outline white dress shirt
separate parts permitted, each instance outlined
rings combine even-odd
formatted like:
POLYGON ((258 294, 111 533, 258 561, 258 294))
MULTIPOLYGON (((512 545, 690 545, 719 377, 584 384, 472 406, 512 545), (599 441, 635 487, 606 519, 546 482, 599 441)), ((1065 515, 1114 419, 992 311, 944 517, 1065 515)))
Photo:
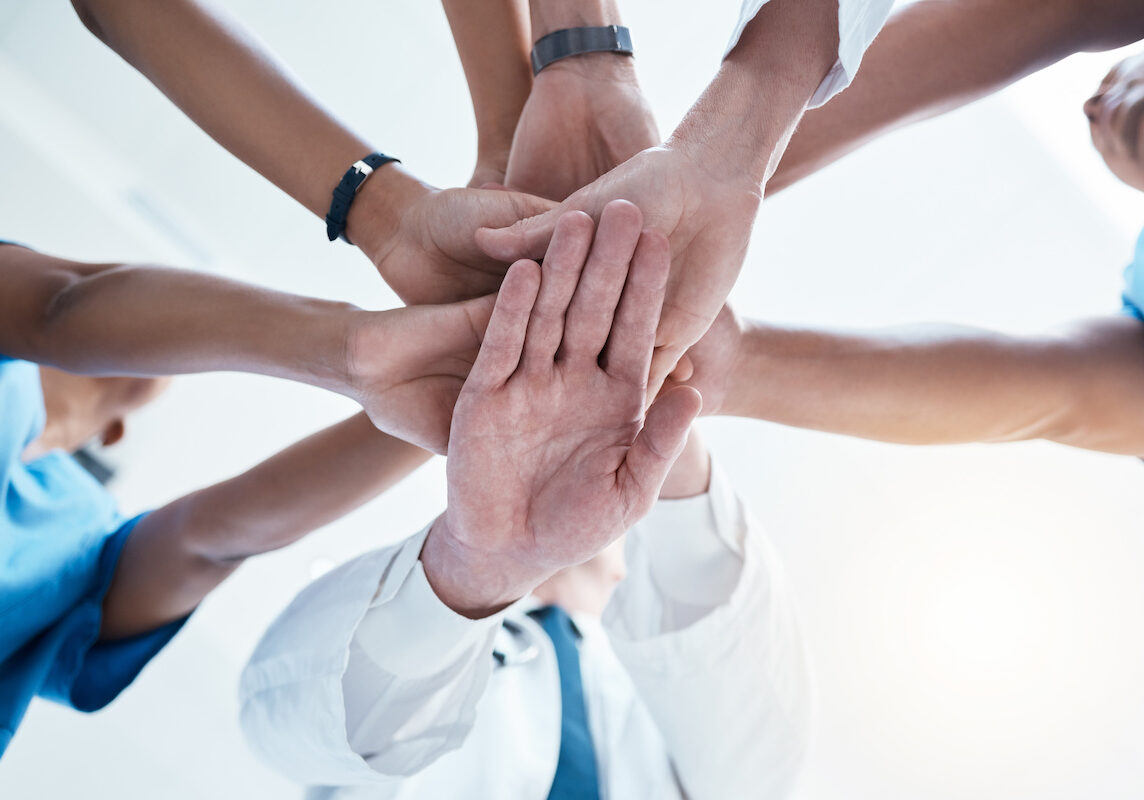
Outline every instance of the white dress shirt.
MULTIPOLYGON (((478 798, 545 800, 559 759, 561 717, 559 670, 550 639, 525 612, 535 601, 528 597, 493 617, 475 621, 457 615, 436 598, 418 560, 426 530, 404 543, 355 558, 307 587, 268 630, 241 678, 242 725, 253 748, 281 772, 310 787, 310 797, 406 800, 413 798, 478 798)), ((707 495, 662 502, 627 535, 627 574, 616 589, 600 621, 576 614, 585 702, 596 753, 602 799, 719 800, 782 798, 790 791, 808 738, 808 681, 800 635, 774 554, 717 468, 707 495)))
MULTIPOLYGON (((839 18, 839 58, 817 89, 808 106, 814 108, 821 106, 852 82, 859 68, 863 55, 883 26, 894 4, 894 0, 838 0, 839 18)), ((738 42, 745 27, 770 0, 744 0, 740 16, 726 51, 730 52, 738 42)))

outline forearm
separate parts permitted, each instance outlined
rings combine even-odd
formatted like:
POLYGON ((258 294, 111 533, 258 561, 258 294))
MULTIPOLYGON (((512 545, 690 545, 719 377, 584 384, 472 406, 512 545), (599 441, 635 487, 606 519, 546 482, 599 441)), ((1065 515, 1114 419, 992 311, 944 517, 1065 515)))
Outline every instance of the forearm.
POLYGON ((827 105, 807 113, 768 186, 772 193, 792 184, 892 128, 942 113, 977 99, 1078 51, 1122 46, 1144 36, 1144 16, 1135 0, 924 0, 897 11, 865 54, 861 69, 851 86, 827 105))
POLYGON ((351 391, 345 356, 351 317, 363 313, 345 304, 305 298, 189 271, 147 266, 82 265, 26 251, 8 257, 11 294, 0 301, 5 318, 0 324, 0 351, 75 373, 129 375, 164 375, 221 370, 244 371, 291 379, 346 393, 351 391), (23 276, 36 276, 24 283, 23 276))
POLYGON ((718 180, 749 183, 760 188, 774 171, 789 138, 820 83, 838 58, 838 0, 771 0, 746 27, 738 43, 724 61, 717 75, 667 142, 692 157, 718 180))
POLYGON ((245 558, 286 546, 358 508, 404 478, 429 458, 428 452, 378 431, 364 414, 358 414, 298 442, 238 476, 182 497, 147 516, 136 528, 126 546, 105 604, 104 637, 115 638, 155 627, 187 614, 245 558))
MULTIPOLYGON (((230 152, 321 218, 330 208, 332 191, 350 165, 375 149, 319 105, 256 38, 217 9, 195 0, 72 0, 78 14, 91 31, 152 82, 195 123, 230 152)), ((416 190, 416 182, 393 165, 389 165, 369 180, 372 204, 381 183, 387 183, 386 202, 399 206, 396 196, 416 190)), ((349 232, 356 243, 362 236, 355 234, 352 214, 349 232)), ((387 220, 397 214, 395 210, 381 216, 387 220)))
POLYGON ((516 126, 532 85, 530 61, 531 33, 526 0, 486 0, 480 3, 469 0, 442 0, 466 77, 473 105, 478 137, 478 164, 498 169, 503 177, 516 126))
POLYGON ((911 326, 868 335, 780 329, 757 324, 747 327, 742 355, 734 369, 723 413, 765 419, 783 424, 906 444, 1013 441, 1042 438, 1084 448, 1144 456, 1144 326, 1129 318, 1107 318, 1082 323, 1059 333, 1033 337, 1019 337, 953 326, 911 326))

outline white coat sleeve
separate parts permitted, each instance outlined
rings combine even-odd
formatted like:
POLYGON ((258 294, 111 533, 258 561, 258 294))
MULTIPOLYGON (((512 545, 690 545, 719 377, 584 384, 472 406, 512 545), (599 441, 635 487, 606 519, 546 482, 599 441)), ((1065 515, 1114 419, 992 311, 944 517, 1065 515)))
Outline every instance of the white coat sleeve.
POLYGON ((708 494, 687 500, 661 501, 629 534, 627 543, 628 571, 604 613, 604 624, 614 649, 667 743, 669 754, 686 795, 692 800, 720 800, 733 797, 783 798, 792 790, 808 742, 810 710, 809 676, 799 629, 774 552, 716 467, 708 494))
POLYGON ((492 665, 493 639, 503 614, 476 621, 457 615, 435 597, 418 560, 427 530, 402 544, 366 554, 328 573, 302 591, 263 636, 242 676, 240 690, 242 728, 253 749, 280 772, 304 784, 332 786, 374 784, 379 798, 389 796, 407 778, 463 743, 475 720, 475 707, 487 684, 492 665))
MULTIPOLYGON (((837 61, 818 87, 809 104, 810 109, 824 104, 832 97, 850 85, 858 71, 863 55, 883 26, 894 4, 894 0, 838 0, 839 16, 839 49, 837 61)), ((727 48, 728 54, 739 41, 743 31, 769 0, 744 0, 739 19, 727 48)))

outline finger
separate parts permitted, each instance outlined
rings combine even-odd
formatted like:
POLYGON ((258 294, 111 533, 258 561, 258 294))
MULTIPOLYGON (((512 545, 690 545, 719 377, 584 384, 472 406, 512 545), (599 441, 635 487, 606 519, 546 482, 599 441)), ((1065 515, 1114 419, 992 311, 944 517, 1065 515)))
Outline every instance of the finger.
POLYGON ((566 315, 563 339, 560 350, 562 356, 572 359, 598 359, 606 343, 638 242, 642 225, 642 214, 635 205, 627 201, 617 200, 609 203, 603 210, 592 247, 566 315))
POLYGON ((700 412, 702 401, 700 393, 690 387, 677 387, 666 392, 652 404, 646 415, 644 425, 629 449, 619 475, 621 490, 625 495, 625 505, 634 513, 630 523, 647 512, 655 501, 671 467, 684 448, 691 423, 700 412))
POLYGON ((563 337, 566 313, 577 286, 592 243, 595 227, 590 217, 582 212, 570 212, 563 215, 557 223, 541 271, 541 285, 529 324, 524 357, 524 368, 550 368, 563 337))
POLYGON ((507 219, 500 228, 490 224, 477 230, 475 234, 477 246, 489 257, 505 263, 525 258, 540 259, 549 245, 561 208, 556 208, 545 212, 522 213, 515 222, 507 219))
POLYGON ((689 355, 685 354, 679 361, 671 373, 668 377, 671 381, 678 383, 685 383, 693 377, 694 373, 694 363, 689 355))
POLYGON ((670 246, 666 237, 657 232, 647 231, 640 235, 623 290, 607 340, 603 363, 608 374, 629 383, 642 385, 646 383, 655 343, 656 333, 665 292, 670 265, 670 246))
POLYGON ((540 266, 531 261, 518 261, 510 267, 499 292, 481 346, 469 377, 469 382, 479 389, 487 390, 502 386, 518 368, 525 340, 529 317, 539 289, 540 279, 540 266))
POLYGON ((508 187, 505 184, 496 182, 489 181, 482 184, 479 188, 484 190, 505 191, 509 191, 508 187))
POLYGON ((686 348, 682 348, 676 345, 656 346, 653 354, 647 380, 647 397, 655 397, 662 387, 670 374, 674 372, 686 352, 686 348))

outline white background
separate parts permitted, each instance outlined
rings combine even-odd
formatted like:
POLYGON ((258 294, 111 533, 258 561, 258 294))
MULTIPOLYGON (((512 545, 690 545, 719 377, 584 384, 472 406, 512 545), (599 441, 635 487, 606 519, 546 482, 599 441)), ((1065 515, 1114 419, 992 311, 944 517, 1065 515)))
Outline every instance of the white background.
MULTIPOLYGON (((799 800, 881 800, 1138 798, 1144 782, 1144 624, 1144 468, 1138 462, 1039 444, 914 449, 875 444, 738 420, 704 422, 708 442, 773 538, 793 578, 815 669, 818 720, 799 800)), ((1080 104, 1118 55, 1080 56, 966 110, 888 137, 766 204, 733 301, 747 315, 811 325, 863 326, 942 319, 1025 331, 1118 308, 1119 280, 1144 203, 1107 173, 1089 143, 1080 104)), ((397 302, 365 261, 347 246, 326 244, 322 225, 203 136, 141 78, 86 32, 63 0, 6 0, 0 7, 0 234, 73 258, 171 262, 379 309, 397 302)), ((205 603, 176 641, 113 706, 89 718, 44 702, 35 704, 0 766, 0 798, 283 798, 299 793, 249 755, 237 729, 235 691, 239 671, 265 624, 307 580, 354 554, 412 533, 441 508, 444 464, 439 459, 387 496, 286 551, 251 562, 205 603)), ((476 140, 463 78, 440 6, 427 0, 322 3, 234 1, 226 4, 274 48, 321 100, 427 181, 452 186, 468 180, 476 140)), ((302 435, 353 412, 341 398, 259 377, 214 375, 184 378, 131 426, 128 441, 108 454, 122 466, 114 489, 128 512, 150 507, 241 470, 302 435)), ((623 11, 637 43, 641 77, 664 131, 670 130, 715 70, 737 11, 736 1, 626 0, 623 11)))

